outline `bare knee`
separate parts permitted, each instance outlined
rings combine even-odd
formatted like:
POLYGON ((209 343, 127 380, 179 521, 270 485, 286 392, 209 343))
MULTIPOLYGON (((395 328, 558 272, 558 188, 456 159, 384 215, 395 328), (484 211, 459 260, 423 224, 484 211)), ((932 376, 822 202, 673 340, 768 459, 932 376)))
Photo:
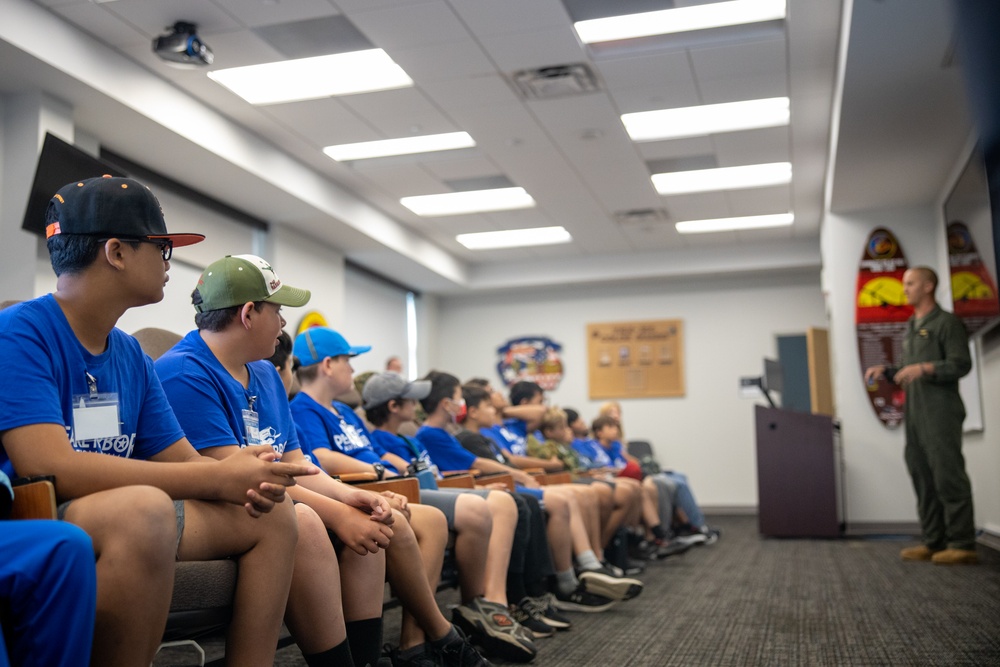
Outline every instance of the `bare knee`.
POLYGON ((332 551, 332 546, 325 526, 322 520, 314 510, 303 503, 294 504, 294 510, 297 533, 297 551, 315 553, 321 551, 332 551))
POLYGON ((492 530, 492 519, 488 503, 484 498, 471 494, 460 494, 456 501, 455 512, 455 528, 458 533, 472 533, 484 535, 490 534, 492 530))
POLYGON ((561 517, 568 520, 570 509, 569 505, 565 498, 557 494, 550 493, 546 493, 544 499, 545 509, 550 518, 555 519, 561 517))
POLYGON ((429 505, 424 505, 414 504, 409 507, 411 514, 411 526, 415 532, 419 531, 422 534, 430 535, 447 538, 448 528, 447 519, 443 512, 437 508, 429 505))
POLYGON ((67 520, 80 526, 92 536, 95 554, 99 557, 115 552, 127 553, 131 557, 145 559, 139 562, 161 562, 167 559, 172 560, 176 554, 177 532, 177 521, 174 503, 166 493, 159 489, 149 486, 130 486, 105 491, 78 499, 71 504, 66 515, 67 520))

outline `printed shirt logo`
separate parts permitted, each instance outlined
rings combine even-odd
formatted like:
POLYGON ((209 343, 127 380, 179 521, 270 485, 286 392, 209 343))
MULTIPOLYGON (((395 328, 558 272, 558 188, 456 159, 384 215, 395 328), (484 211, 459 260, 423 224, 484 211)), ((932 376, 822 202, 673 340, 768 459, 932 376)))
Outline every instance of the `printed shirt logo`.
POLYGON ((102 453, 127 458, 131 458, 134 449, 135 433, 109 437, 98 438, 90 440, 77 441, 74 436, 72 427, 66 426, 67 435, 74 450, 83 452, 102 453))

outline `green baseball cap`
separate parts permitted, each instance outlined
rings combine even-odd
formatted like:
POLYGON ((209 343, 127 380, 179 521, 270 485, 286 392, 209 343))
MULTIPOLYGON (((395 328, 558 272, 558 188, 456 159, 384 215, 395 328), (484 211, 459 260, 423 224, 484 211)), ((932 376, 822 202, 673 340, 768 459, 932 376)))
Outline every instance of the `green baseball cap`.
POLYGON ((257 256, 247 254, 224 257, 208 266, 199 279, 197 287, 202 301, 193 305, 198 313, 218 310, 251 302, 265 301, 285 306, 296 307, 304 306, 311 297, 310 291, 284 285, 276 275, 268 262, 257 256))

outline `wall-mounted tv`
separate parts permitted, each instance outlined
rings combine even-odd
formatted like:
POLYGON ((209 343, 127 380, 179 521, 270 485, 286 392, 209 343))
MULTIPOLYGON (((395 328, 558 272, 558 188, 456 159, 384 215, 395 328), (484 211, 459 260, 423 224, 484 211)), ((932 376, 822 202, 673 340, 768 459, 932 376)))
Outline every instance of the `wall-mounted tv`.
POLYGON ((128 176, 123 171, 81 150, 47 132, 40 154, 22 225, 22 229, 45 237, 45 213, 49 202, 54 194, 63 186, 74 181, 108 174, 119 177, 128 176))

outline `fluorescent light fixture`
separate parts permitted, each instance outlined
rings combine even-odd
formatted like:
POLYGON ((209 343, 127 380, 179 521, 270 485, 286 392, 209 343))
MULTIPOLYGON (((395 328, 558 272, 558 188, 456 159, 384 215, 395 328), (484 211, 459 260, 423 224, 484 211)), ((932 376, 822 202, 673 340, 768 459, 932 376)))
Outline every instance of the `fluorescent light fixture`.
POLYGON ((786 17, 786 0, 735 0, 708 4, 576 22, 574 26, 582 42, 588 44, 656 35, 691 31, 781 19, 786 17))
POLYGON ((632 141, 657 141, 663 139, 679 139, 683 137, 698 137, 719 132, 734 132, 738 130, 753 130, 764 127, 776 127, 788 124, 791 114, 787 97, 771 97, 763 100, 748 100, 741 102, 727 102, 723 104, 707 104, 697 107, 685 107, 622 114, 622 122, 632 141))
POLYGON ((630 113, 621 116, 621 120, 633 141, 650 141, 707 135, 717 133, 788 125, 790 118, 789 97, 780 97, 756 100, 630 113))
POLYGON ((419 216, 432 217, 535 207, 535 201, 522 187, 510 187, 483 190, 405 197, 400 200, 401 204, 419 216))
POLYGON ((684 221, 676 223, 675 227, 679 233, 686 234, 744 230, 788 226, 794 222, 794 214, 790 212, 781 214, 740 217, 684 221))
POLYGON ((790 182, 792 177, 792 168, 790 162, 781 162, 733 167, 707 169, 679 172, 652 174, 651 179, 658 193, 662 195, 672 195, 713 191, 744 189, 786 184, 790 182))
POLYGON ((261 105, 312 99, 413 86, 413 82, 405 73, 381 48, 218 70, 208 73, 209 77, 252 104, 261 105))
POLYGON ((481 250, 533 246, 558 244, 571 242, 572 238, 568 231, 562 226, 548 227, 462 234, 456 236, 456 240, 470 250, 481 250))
POLYGON ((466 131, 440 134, 419 136, 328 146, 322 150, 335 161, 350 161, 389 156, 413 154, 474 147, 476 143, 466 131))

